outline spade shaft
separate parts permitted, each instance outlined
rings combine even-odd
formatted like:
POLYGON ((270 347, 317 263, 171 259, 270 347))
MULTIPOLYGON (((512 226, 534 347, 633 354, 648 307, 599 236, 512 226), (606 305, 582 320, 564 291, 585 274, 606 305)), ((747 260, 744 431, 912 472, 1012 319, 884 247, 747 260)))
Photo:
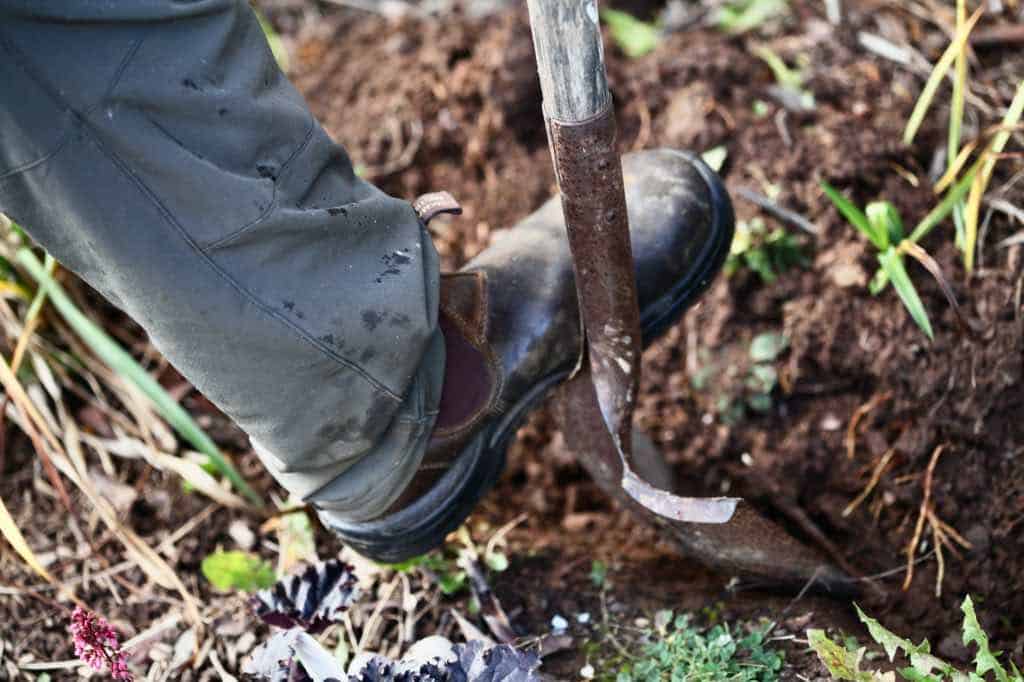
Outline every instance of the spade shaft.
POLYGON ((591 429, 601 424, 621 462, 621 488, 654 514, 679 521, 722 524, 732 516, 737 500, 725 498, 683 498, 652 486, 636 473, 631 441, 633 413, 639 386, 641 337, 639 313, 621 163, 616 148, 616 123, 605 72, 596 0, 528 0, 550 146, 565 217, 586 344, 582 367, 596 391, 598 412, 591 429))
POLYGON ((528 0, 550 149, 561 196, 574 270, 585 341, 578 370, 563 390, 563 430, 568 444, 604 491, 655 527, 686 554, 712 567, 793 584, 813 582, 823 586, 847 584, 844 575, 739 499, 731 498, 684 498, 652 485, 636 472, 666 468, 663 457, 650 447, 642 449, 641 458, 658 460, 655 467, 638 460, 633 445, 632 419, 640 376, 640 321, 621 164, 616 148, 616 124, 606 74, 596 0, 528 0))

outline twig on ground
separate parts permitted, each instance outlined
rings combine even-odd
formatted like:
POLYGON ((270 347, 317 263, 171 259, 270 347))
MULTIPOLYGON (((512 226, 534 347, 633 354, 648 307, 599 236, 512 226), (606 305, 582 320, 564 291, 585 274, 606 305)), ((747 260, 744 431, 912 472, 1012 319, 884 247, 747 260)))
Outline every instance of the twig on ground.
POLYGON ((767 197, 747 187, 740 187, 737 191, 738 196, 757 206, 780 221, 790 224, 811 234, 816 236, 820 233, 818 227, 799 214, 781 206, 767 197))
POLYGON ((389 607, 392 599, 396 591, 400 584, 400 579, 396 576, 389 585, 385 596, 378 600, 372 612, 363 629, 362 635, 359 641, 356 651, 368 651, 375 641, 378 636, 382 621, 382 613, 385 608, 389 607))
POLYGON ((508 617, 500 603, 487 582, 484 571, 475 553, 467 549, 461 552, 458 563, 468 576, 471 589, 480 606, 480 612, 490 631, 501 643, 508 644, 516 640, 516 635, 512 628, 508 617))

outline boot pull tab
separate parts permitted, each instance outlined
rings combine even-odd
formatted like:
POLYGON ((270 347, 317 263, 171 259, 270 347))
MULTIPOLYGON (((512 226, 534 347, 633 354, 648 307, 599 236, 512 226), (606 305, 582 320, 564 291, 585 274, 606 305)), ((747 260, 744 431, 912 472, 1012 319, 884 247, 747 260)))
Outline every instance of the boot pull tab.
POLYGON ((453 195, 446 191, 439 191, 421 195, 412 203, 412 207, 425 225, 438 215, 444 213, 459 216, 462 212, 462 208, 453 195))

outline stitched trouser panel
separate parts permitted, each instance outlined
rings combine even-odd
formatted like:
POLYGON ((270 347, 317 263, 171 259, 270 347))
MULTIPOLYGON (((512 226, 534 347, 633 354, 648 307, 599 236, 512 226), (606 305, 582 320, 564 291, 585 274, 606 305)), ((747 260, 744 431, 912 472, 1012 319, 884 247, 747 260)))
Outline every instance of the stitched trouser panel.
POLYGON ((437 410, 445 351, 437 326, 438 260, 427 232, 409 204, 388 196, 356 176, 346 152, 330 140, 274 62, 255 17, 244 0, 159 0, 87 1, 0 0, 0 208, 60 261, 139 322, 169 361, 248 433, 265 464, 286 488, 349 521, 373 517, 391 504, 417 468, 437 410))

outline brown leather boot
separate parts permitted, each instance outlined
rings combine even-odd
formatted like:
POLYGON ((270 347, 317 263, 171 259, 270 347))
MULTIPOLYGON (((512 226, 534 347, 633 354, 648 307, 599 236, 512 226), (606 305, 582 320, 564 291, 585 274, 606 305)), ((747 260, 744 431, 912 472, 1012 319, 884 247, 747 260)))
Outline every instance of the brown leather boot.
MULTIPOLYGON (((446 345, 446 369, 439 414, 420 468, 405 492, 384 516, 373 521, 334 527, 343 540, 365 555, 380 561, 398 562, 440 545, 448 533, 458 528, 503 470, 507 445, 528 412, 571 373, 581 355, 582 335, 572 265, 559 199, 555 197, 515 227, 496 236, 492 245, 457 273, 442 275, 440 322, 446 345)), ((674 323, 707 286, 722 265, 731 245, 734 218, 730 201, 718 177, 694 155, 672 150, 654 150, 625 155, 623 165, 643 334, 645 346, 674 323)))

